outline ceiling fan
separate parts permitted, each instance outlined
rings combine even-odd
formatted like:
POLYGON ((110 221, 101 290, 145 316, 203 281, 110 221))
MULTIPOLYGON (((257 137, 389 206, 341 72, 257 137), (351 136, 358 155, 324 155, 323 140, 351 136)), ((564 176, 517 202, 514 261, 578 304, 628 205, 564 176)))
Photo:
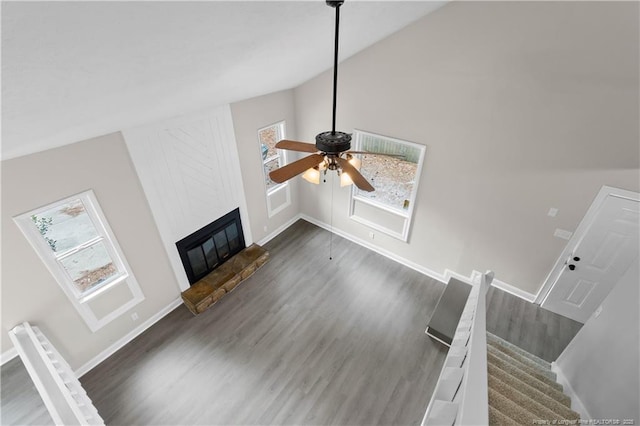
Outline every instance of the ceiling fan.
POLYGON ((359 171, 359 163, 353 154, 387 155, 398 157, 394 155, 361 151, 350 151, 351 145, 351 135, 347 133, 336 131, 336 108, 339 24, 340 8, 344 1, 334 1, 326 0, 327 5, 335 8, 335 39, 333 77, 333 93, 332 130, 319 133, 315 138, 315 145, 310 143, 288 140, 282 140, 275 144, 276 148, 313 154, 274 170, 269 173, 271 180, 277 183, 282 183, 309 170, 315 170, 319 178, 319 171, 335 170, 338 174, 347 175, 350 179, 349 183, 353 182, 361 190, 370 192, 376 190, 359 171))

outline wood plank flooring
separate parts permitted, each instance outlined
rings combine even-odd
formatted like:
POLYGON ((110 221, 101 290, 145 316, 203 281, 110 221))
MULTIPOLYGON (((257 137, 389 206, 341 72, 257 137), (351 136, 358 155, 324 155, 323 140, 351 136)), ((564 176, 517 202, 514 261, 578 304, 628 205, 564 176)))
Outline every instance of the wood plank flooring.
POLYGON ((48 425, 53 424, 53 421, 40 397, 38 392, 20 358, 17 357, 1 366, 0 385, 0 425, 48 425))
POLYGON ((580 329, 583 324, 544 309, 539 306, 529 302, 491 286, 487 294, 487 331, 492 333, 549 362, 555 361, 580 329))
MULTIPOLYGON (((444 285, 344 239, 333 235, 333 260, 329 260, 329 232, 301 220, 267 244, 272 259, 254 275, 205 313, 195 317, 182 305, 80 379, 107 424, 350 424, 359 425, 420 423, 446 355, 446 348, 425 335, 424 330, 444 285)), ((23 415, 45 407, 38 397, 17 386, 16 381, 31 382, 18 358, 2 366, 2 424, 46 424, 48 417, 23 415)), ((529 336, 540 341, 539 346, 558 329, 570 330, 555 319, 540 331, 527 332, 530 312, 498 290, 491 289, 488 307, 500 313, 490 314, 493 333, 503 336, 505 330, 515 336, 529 336)))

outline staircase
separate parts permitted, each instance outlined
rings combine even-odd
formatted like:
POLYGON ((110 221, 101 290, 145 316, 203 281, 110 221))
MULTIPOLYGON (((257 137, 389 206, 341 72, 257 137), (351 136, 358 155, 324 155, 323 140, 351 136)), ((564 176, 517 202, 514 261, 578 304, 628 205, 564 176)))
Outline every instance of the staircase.
POLYGON ((21 359, 52 418, 56 425, 104 425, 103 421, 69 365, 37 326, 31 326, 27 321, 9 330, 9 335, 21 359))
POLYGON ((533 424, 549 421, 547 424, 578 424, 579 414, 572 410, 570 398, 563 393, 562 386, 557 383, 555 374, 551 370, 551 364, 492 334, 487 332, 488 395, 489 405, 489 424, 494 425, 533 424))

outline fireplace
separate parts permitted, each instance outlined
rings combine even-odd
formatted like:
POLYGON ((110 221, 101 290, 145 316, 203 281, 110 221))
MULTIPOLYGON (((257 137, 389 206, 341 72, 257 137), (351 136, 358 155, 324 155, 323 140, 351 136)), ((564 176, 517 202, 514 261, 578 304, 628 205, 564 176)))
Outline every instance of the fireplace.
POLYGON ((239 208, 236 209, 184 238, 176 243, 177 248, 190 284, 193 284, 221 265, 231 257, 245 248, 245 242, 241 224, 239 208))

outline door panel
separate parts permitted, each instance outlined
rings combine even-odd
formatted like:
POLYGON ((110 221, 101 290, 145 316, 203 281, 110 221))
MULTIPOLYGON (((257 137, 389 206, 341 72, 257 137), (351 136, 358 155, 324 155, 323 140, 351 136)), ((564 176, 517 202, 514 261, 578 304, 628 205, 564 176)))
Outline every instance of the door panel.
POLYGON ((543 308, 583 323, 587 320, 638 256, 639 235, 639 201, 610 195, 604 201, 590 226, 569 257, 560 275, 542 304, 543 308), (573 271, 569 266, 574 266, 573 271))
POLYGON ((589 296, 592 292, 596 285, 596 283, 580 279, 573 288, 571 288, 568 296, 565 300, 567 303, 572 304, 577 307, 581 307, 584 302, 589 296))

